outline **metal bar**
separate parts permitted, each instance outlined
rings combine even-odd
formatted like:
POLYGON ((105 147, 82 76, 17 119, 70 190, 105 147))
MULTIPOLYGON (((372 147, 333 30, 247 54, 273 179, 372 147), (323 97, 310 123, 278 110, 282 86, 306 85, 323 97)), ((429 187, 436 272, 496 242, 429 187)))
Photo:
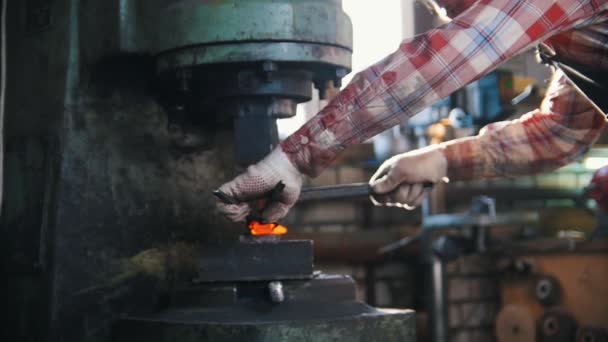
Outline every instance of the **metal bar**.
MULTIPOLYGON (((307 188, 303 188, 300 195, 298 202, 302 202, 318 200, 345 199, 349 199, 369 196, 374 193, 371 187, 368 183, 352 183, 350 184, 346 184, 307 188)), ((422 184, 424 189, 432 189, 435 185, 431 182, 426 182, 422 184)))
MULTIPOLYGON (((305 188, 302 189, 298 201, 298 203, 321 200, 344 199, 350 199, 367 197, 373 194, 371 186, 367 183, 353 183, 349 184, 335 185, 328 186, 305 188)), ((212 192, 218 199, 227 204, 237 204, 241 202, 239 200, 229 195, 224 193, 221 190, 217 189, 212 192)), ((426 181, 422 186, 426 189, 432 189, 434 184, 426 181)))
POLYGON ((341 199, 364 197, 371 195, 371 186, 367 183, 353 183, 351 184, 335 185, 302 189, 298 202, 302 202, 318 200, 341 199))
POLYGON ((432 289, 430 314, 432 329, 431 334, 433 342, 445 342, 449 341, 448 331, 447 296, 447 292, 445 274, 445 265, 439 257, 433 255, 431 263, 431 281, 432 289))
POLYGON ((395 242, 386 245, 377 250, 379 254, 387 254, 399 249, 403 248, 413 243, 417 243, 420 239, 420 234, 417 235, 412 237, 405 237, 395 242))
POLYGON ((531 224, 538 223, 539 219, 539 214, 536 212, 519 212, 514 214, 496 215, 496 218, 485 214, 479 215, 461 214, 443 214, 433 215, 426 217, 423 223, 424 229, 429 230, 440 229, 444 229, 452 227, 465 226, 487 226, 498 225, 521 224, 531 224))

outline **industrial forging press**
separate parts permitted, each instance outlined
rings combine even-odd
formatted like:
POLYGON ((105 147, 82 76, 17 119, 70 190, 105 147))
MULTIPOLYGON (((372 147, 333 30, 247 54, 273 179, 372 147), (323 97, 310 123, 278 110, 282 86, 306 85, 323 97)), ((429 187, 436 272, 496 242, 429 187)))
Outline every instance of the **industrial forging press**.
POLYGON ((297 104, 311 100, 313 84, 323 95, 328 87, 336 87, 350 70, 353 29, 340 0, 26 0, 8 2, 8 47, 5 176, 5 203, 2 215, 2 264, 7 286, 4 297, 8 341, 415 341, 414 312, 406 310, 379 310, 356 300, 354 280, 343 275, 325 275, 313 269, 312 241, 288 241, 276 236, 250 237, 242 225, 229 223, 215 214, 212 189, 237 173, 238 169, 260 159, 278 143, 276 119, 293 117, 297 104))

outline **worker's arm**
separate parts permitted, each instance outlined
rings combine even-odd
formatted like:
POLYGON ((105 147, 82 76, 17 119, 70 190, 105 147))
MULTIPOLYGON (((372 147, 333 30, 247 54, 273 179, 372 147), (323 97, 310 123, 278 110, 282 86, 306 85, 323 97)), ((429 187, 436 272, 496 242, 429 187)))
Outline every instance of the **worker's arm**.
POLYGON ((359 143, 401 122, 440 99, 491 71, 507 59, 560 32, 582 25, 586 25, 601 9, 608 9, 608 5, 604 1, 580 0, 481 0, 448 24, 403 42, 398 50, 376 64, 356 75, 352 82, 318 114, 295 133, 283 142, 281 146, 298 170, 311 176, 317 175, 332 162, 337 153, 349 145, 359 143))
POLYGON ((420 204, 424 197, 425 192, 421 184, 425 182, 437 182, 446 176, 451 180, 465 180, 506 176, 517 176, 555 169, 572 161, 588 150, 599 136, 606 123, 606 118, 568 82, 562 72, 556 72, 540 108, 523 116, 517 120, 493 123, 483 128, 478 136, 460 139, 395 156, 384 163, 370 181, 375 193, 380 195, 375 196, 375 205, 414 206, 420 204))
MULTIPOLYGON (((475 5, 448 24, 403 42, 395 52, 376 64, 356 75, 352 82, 319 113, 286 140, 267 157, 236 178, 220 187, 222 191, 244 202, 270 191, 280 180, 287 184, 281 199, 269 205, 264 217, 275 220, 285 215, 298 197, 301 184, 301 174, 315 176, 325 169, 346 146, 359 143, 405 120, 422 109, 493 70, 502 62, 528 48, 554 35, 572 28, 586 25, 602 10, 608 10, 608 2, 595 0, 479 0, 475 5)), ((248 203, 230 204, 218 203, 218 210, 234 220, 242 220, 251 209, 248 203)), ((433 153, 428 163, 442 153, 433 153)))
POLYGON ((606 123, 606 118, 586 99, 578 93, 561 72, 556 72, 541 107, 517 120, 491 124, 484 128, 478 136, 456 140, 446 144, 443 151, 447 161, 449 179, 462 180, 507 176, 517 176, 552 170, 567 164, 576 159, 586 152, 599 136, 606 123))

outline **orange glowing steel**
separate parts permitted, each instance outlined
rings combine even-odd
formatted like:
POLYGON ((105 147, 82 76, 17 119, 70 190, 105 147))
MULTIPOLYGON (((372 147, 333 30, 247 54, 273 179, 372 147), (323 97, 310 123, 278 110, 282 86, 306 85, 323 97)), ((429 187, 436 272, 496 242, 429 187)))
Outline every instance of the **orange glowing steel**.
POLYGON ((269 235, 273 235, 277 236, 286 234, 289 230, 284 226, 280 225, 276 223, 271 223, 263 224, 258 221, 251 221, 249 224, 249 228, 252 235, 256 236, 269 235))

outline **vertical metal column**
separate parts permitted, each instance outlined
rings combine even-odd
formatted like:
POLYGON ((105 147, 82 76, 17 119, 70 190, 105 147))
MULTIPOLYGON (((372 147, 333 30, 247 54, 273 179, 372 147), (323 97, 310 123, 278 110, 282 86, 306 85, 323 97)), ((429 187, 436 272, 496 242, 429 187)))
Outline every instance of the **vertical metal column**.
POLYGON ((445 264, 438 256, 432 255, 431 258, 431 268, 432 290, 430 313, 430 323, 432 326, 431 336, 433 342, 448 342, 447 315, 447 308, 446 304, 447 300, 446 295, 447 293, 445 271, 445 264))
MULTIPOLYGON (((447 308, 446 306, 447 298, 447 293, 445 271, 445 264, 433 251, 433 240, 432 233, 425 230, 425 221, 428 216, 432 214, 431 205, 431 198, 427 196, 421 206, 422 227, 421 240, 421 258, 427 266, 428 271, 425 281, 431 288, 430 292, 426 296, 426 305, 429 318, 429 329, 432 342, 448 342, 447 308)), ((426 129, 418 128, 416 132, 419 148, 427 146, 428 142, 426 138, 426 129)))

